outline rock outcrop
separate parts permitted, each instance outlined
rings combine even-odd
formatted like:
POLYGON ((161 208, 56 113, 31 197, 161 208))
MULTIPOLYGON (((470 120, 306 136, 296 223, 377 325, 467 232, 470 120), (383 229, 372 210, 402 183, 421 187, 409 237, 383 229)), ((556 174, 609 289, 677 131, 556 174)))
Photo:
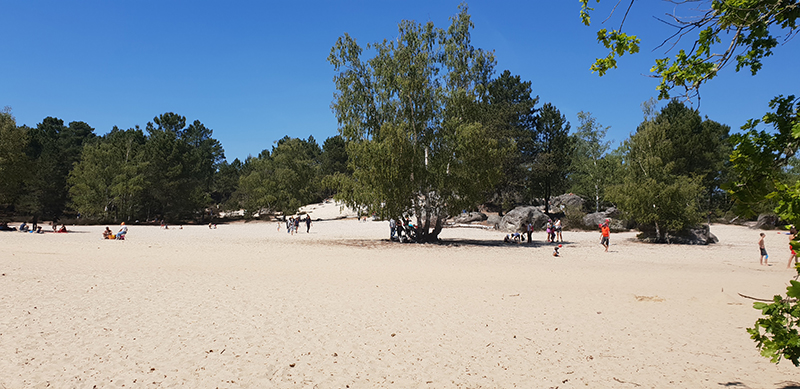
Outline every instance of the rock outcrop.
POLYGON ((580 196, 571 193, 567 194, 563 194, 559 196, 551 198, 550 202, 553 209, 561 209, 561 204, 566 208, 574 208, 581 209, 583 208, 584 200, 580 196))
POLYGON ((767 230, 768 229, 772 229, 776 227, 778 223, 779 219, 777 215, 771 214, 759 214, 755 227, 754 228, 767 230))
POLYGON ((497 225, 499 230, 506 232, 525 232, 528 223, 533 223, 534 229, 540 229, 544 226, 548 219, 548 216, 541 211, 538 207, 532 206, 522 206, 514 209, 506 214, 497 225))
POLYGON ((470 212, 468 213, 462 213, 458 216, 452 219, 452 222, 456 224, 465 224, 475 222, 481 222, 486 220, 489 218, 486 214, 479 212, 470 212))

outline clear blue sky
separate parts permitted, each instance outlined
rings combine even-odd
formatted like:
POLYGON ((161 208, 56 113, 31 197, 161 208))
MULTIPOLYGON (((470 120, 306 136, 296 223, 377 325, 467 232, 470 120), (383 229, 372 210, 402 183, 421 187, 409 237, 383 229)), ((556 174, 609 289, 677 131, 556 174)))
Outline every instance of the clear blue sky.
MULTIPOLYGON (((224 146, 228 160, 257 154, 285 135, 303 138, 313 135, 319 144, 337 132, 337 122, 329 107, 334 95, 333 68, 326 60, 334 41, 346 31, 361 44, 395 37, 399 20, 431 21, 444 29, 461 1, 158 1, 29 1, 4 1, 0 26, 0 106, 10 106, 19 125, 35 126, 48 116, 89 123, 100 136, 115 126, 125 129, 144 124, 163 112, 174 112, 205 124, 224 146)), ((664 57, 665 50, 652 51, 672 30, 651 17, 672 11, 666 1, 637 1, 628 18, 625 30, 642 37, 642 53, 621 58, 620 68, 601 78, 589 71, 591 63, 606 52, 594 39, 597 28, 616 28, 620 19, 601 25, 615 1, 607 0, 595 12, 591 28, 580 24, 578 0, 541 1, 468 1, 475 28, 471 35, 474 46, 495 51, 498 74, 506 69, 530 82, 541 103, 552 102, 575 127, 579 110, 591 112, 601 124, 611 127, 607 137, 616 144, 628 137, 642 119, 640 103, 656 95, 657 80, 646 77, 655 57, 664 57)), ((737 130, 748 118, 759 117, 768 110, 767 103, 776 94, 800 94, 798 39, 779 47, 757 76, 729 69, 702 90, 700 113, 737 130)))

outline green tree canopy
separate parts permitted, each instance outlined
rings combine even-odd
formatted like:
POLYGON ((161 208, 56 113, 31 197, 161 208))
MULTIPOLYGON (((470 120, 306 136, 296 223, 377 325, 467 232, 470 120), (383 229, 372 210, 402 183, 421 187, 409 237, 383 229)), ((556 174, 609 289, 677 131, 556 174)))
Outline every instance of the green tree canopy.
POLYGON ((537 111, 538 97, 532 97, 531 81, 522 81, 519 75, 514 76, 507 69, 497 78, 491 81, 489 85, 488 101, 480 105, 483 109, 484 123, 496 137, 502 150, 500 164, 502 171, 498 181, 493 190, 491 201, 500 205, 502 209, 510 209, 518 203, 531 200, 531 191, 527 188, 528 168, 537 153, 537 111))
POLYGON ((13 207, 19 200, 23 193, 23 184, 29 173, 29 159, 25 152, 28 142, 28 135, 26 127, 17 127, 15 119, 12 115, 10 108, 7 107, 0 112, 0 205, 4 205, 13 207))
POLYGON ((80 161, 71 172, 69 180, 72 205, 82 216, 99 220, 120 220, 131 221, 142 215, 143 195, 150 186, 150 181, 146 175, 148 163, 145 158, 144 151, 146 140, 144 133, 139 129, 120 130, 115 127, 98 141, 86 145, 83 149, 80 161))
POLYGON ((272 152, 265 150, 256 158, 251 158, 247 160, 242 170, 238 191, 236 195, 248 215, 277 212, 286 215, 294 214, 301 206, 321 200, 319 184, 319 159, 322 152, 313 137, 306 139, 291 138, 287 136, 278 141, 272 152))
POLYGON ((541 197, 545 200, 545 211, 549 213, 549 201, 552 195, 563 193, 568 187, 567 177, 571 167, 571 159, 574 152, 575 140, 570 134, 570 124, 557 108, 550 103, 545 103, 540 111, 536 126, 536 137, 533 144, 534 148, 531 159, 527 166, 528 170, 528 185, 532 196, 541 197))
POLYGON ((572 160, 572 170, 570 174, 571 191, 585 198, 594 198, 595 206, 595 212, 599 212, 600 204, 604 198, 606 186, 612 182, 610 179, 613 173, 614 166, 606 156, 610 146, 610 142, 604 140, 609 127, 604 127, 588 112, 578 112, 579 126, 574 134, 575 142, 575 150, 572 160))
POLYGON ((404 20, 399 24, 397 38, 367 45, 366 49, 374 54, 370 59, 362 59, 363 49, 348 33, 339 38, 331 51, 329 60, 337 73, 334 79, 337 91, 333 105, 339 124, 340 134, 345 140, 353 177, 341 179, 337 196, 349 205, 386 218, 399 218, 405 215, 417 216, 417 236, 420 241, 437 241, 443 220, 450 213, 474 207, 483 200, 498 176, 498 142, 480 121, 475 119, 479 103, 485 100, 494 65, 494 55, 470 45, 470 31, 473 26, 466 6, 462 5, 447 30, 438 29, 430 22, 423 24, 404 20))

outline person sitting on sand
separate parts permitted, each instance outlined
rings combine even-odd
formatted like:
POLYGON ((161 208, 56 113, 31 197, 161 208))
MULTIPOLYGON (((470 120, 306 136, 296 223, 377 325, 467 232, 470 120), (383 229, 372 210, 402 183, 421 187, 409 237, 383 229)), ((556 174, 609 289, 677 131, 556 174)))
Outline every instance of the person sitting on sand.
POLYGON ((559 250, 560 245, 554 247, 553 256, 556 257, 560 257, 559 250))
POLYGON ((124 222, 122 222, 121 225, 121 227, 116 236, 116 239, 119 240, 124 240, 126 235, 128 231, 128 227, 126 226, 124 222))
POLYGON ((0 231, 16 231, 16 228, 14 227, 9 227, 7 222, 4 222, 0 224, 0 231))
POLYGON ((30 229, 29 228, 26 222, 23 221, 19 227, 19 231, 24 232, 26 232, 30 229))
POLYGON ((67 233, 68 231, 66 227, 66 225, 62 225, 60 229, 56 232, 61 233, 67 233))
POLYGON ((111 239, 111 238, 113 234, 109 227, 106 227, 104 231, 103 232, 103 239, 111 239))

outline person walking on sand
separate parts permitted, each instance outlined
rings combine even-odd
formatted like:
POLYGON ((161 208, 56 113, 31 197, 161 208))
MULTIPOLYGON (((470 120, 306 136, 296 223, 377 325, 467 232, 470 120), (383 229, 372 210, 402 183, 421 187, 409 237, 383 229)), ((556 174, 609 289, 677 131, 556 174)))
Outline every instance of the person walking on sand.
POLYGON ((531 244, 532 240, 533 224, 531 220, 529 223, 528 221, 526 228, 527 236, 527 240, 528 244, 531 244))
POLYGON ((600 243, 605 247, 605 252, 608 252, 609 244, 610 229, 609 225, 609 221, 607 218, 606 221, 600 225, 599 226, 601 230, 601 239, 600 243))
POLYGON ((796 240, 797 232, 796 228, 792 225, 789 234, 789 246, 791 254, 787 265, 787 269, 791 268, 792 264, 792 261, 794 261, 795 265, 798 263, 797 254, 791 244, 792 241, 796 240))
POLYGON ((760 251, 760 265, 768 265, 767 263, 768 259, 768 255, 766 250, 765 247, 765 233, 760 233, 760 238, 758 242, 759 249, 760 251))
POLYGON ((305 223, 307 228, 307 233, 309 233, 310 229, 310 227, 312 223, 310 216, 310 215, 307 214, 305 219, 305 223))

